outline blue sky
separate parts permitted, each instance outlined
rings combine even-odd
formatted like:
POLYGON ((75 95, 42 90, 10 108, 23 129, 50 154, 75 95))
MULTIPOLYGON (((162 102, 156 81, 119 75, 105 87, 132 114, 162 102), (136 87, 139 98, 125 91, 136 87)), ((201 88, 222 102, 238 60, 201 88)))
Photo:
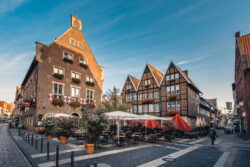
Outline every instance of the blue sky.
POLYGON ((92 0, 55 0, 51 1, 41 0, 0 0, 0 7, 0 96, 0 100, 13 101, 14 99, 15 87, 21 83, 35 53, 35 40, 45 44, 50 44, 57 37, 66 31, 70 26, 70 15, 75 13, 77 7, 77 16, 83 20, 83 32, 99 64, 105 67, 104 92, 115 85, 121 89, 128 73, 140 79, 146 62, 152 65, 164 73, 171 59, 184 70, 188 68, 190 77, 196 84, 204 94, 204 98, 212 98, 217 97, 219 106, 225 107, 225 101, 232 101, 232 93, 231 85, 234 79, 234 46, 235 44, 234 33, 241 30, 241 34, 245 34, 250 33, 249 9, 250 1, 246 0, 161 0, 152 1, 152 0, 131 1, 105 0, 96 1, 92 0))

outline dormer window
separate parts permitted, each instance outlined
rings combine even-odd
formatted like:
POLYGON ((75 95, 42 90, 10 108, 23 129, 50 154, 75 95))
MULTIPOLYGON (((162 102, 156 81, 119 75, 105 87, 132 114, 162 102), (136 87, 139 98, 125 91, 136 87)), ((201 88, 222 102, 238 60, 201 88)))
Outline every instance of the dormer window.
POLYGON ((126 89, 129 90, 133 87, 132 86, 131 84, 127 85, 126 84, 126 89))
POLYGON ((73 63, 73 58, 72 54, 70 54, 66 52, 64 52, 64 61, 67 62, 73 63))
POLYGON ((145 80, 145 86, 147 86, 151 84, 151 80, 150 79, 146 79, 148 80, 145 80))
POLYGON ((78 45, 79 48, 82 49, 82 43, 79 42, 78 45))
POLYGON ((70 39, 70 44, 74 46, 75 46, 75 40, 74 39, 70 39))

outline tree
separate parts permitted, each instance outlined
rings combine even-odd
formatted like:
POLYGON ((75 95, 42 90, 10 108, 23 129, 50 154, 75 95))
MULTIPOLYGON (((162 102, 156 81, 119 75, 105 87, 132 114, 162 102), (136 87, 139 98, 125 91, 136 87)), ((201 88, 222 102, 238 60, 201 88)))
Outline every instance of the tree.
POLYGON ((109 89, 104 95, 105 100, 107 101, 103 102, 102 103, 102 104, 105 109, 105 111, 109 112, 114 111, 119 111, 117 110, 121 111, 126 110, 131 108, 132 106, 131 104, 123 103, 122 101, 122 97, 120 93, 120 89, 119 89, 114 86, 112 90, 109 89))

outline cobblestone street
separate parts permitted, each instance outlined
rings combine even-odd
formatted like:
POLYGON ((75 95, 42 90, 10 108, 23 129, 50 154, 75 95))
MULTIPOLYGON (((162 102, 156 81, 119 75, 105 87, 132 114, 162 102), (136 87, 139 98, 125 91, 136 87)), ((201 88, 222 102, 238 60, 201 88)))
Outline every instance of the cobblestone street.
POLYGON ((31 166, 27 162, 22 154, 19 150, 14 142, 9 135, 7 128, 7 124, 0 124, 0 167, 26 167, 31 166))
MULTIPOLYGON (((132 166, 147 167, 161 166, 180 167, 184 166, 187 167, 228 167, 232 166, 237 167, 248 167, 250 163, 249 157, 250 155, 250 142, 238 138, 236 134, 227 135, 221 130, 217 130, 219 136, 215 142, 215 146, 211 146, 209 137, 203 137, 198 139, 188 139, 178 138, 171 142, 167 142, 159 141, 155 144, 147 143, 142 143, 137 145, 133 145, 121 147, 113 146, 109 148, 97 149, 93 155, 86 155, 82 145, 76 145, 69 143, 65 145, 61 145, 56 138, 50 141, 51 144, 50 149, 50 159, 46 159, 46 145, 47 139, 44 137, 43 153, 41 153, 40 143, 38 143, 38 149, 31 145, 31 143, 18 136, 18 132, 17 129, 11 129, 10 131, 17 143, 26 155, 33 166, 49 167, 55 166, 55 146, 58 144, 60 148, 59 161, 59 166, 70 166, 70 161, 71 151, 74 151, 75 155, 75 160, 74 162, 75 166, 83 167, 94 164, 94 162, 97 162, 99 167, 103 166, 122 167, 134 167, 132 166), (170 161, 165 161, 167 159, 170 161)), ((10 155, 9 159, 13 159, 14 156, 17 159, 22 158, 15 155, 9 154, 10 155)), ((5 130, 5 135, 9 138, 6 130, 6 126, 1 125, 1 128, 5 130)), ((12 140, 4 141, 1 140, 1 145, 5 142, 9 143, 12 140)), ((40 141, 42 136, 38 136, 40 141)), ((13 143, 9 145, 13 147, 13 143)), ((18 161, 10 161, 15 163, 18 161)), ((17 165, 25 165, 20 163, 17 165)))

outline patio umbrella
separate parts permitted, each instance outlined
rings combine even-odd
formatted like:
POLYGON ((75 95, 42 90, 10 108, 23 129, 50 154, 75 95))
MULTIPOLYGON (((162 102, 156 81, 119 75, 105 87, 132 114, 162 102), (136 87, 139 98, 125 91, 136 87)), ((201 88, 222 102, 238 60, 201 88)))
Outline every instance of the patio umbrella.
POLYGON ((57 114, 50 114, 45 117, 56 117, 54 118, 61 117, 74 117, 72 115, 61 113, 57 114))
POLYGON ((178 115, 180 114, 176 114, 172 120, 173 120, 176 128, 177 129, 181 131, 183 131, 192 130, 189 125, 185 122, 181 116, 178 115))
MULTIPOLYGON (((163 129, 159 124, 157 121, 153 120, 149 120, 146 125, 146 128, 153 129, 158 128, 159 129, 163 129)), ((143 126, 145 126, 145 123, 143 123, 143 126)))

